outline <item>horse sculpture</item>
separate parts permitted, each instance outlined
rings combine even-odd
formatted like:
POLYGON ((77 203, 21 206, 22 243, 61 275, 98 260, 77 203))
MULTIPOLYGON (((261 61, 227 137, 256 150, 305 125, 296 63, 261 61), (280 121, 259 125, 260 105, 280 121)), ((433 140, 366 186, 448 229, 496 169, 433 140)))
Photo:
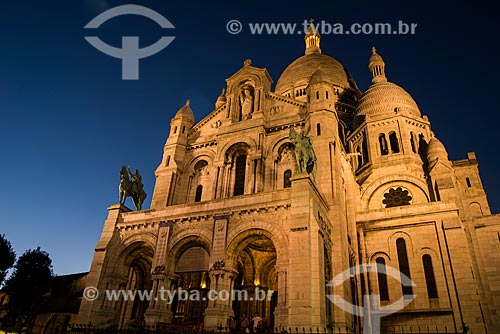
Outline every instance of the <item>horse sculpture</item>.
POLYGON ((295 156, 298 168, 298 173, 312 174, 315 179, 317 167, 316 161, 317 159, 312 145, 312 141, 310 137, 304 133, 300 134, 297 133, 294 128, 290 128, 289 137, 295 147, 295 156))
POLYGON ((131 173, 129 166, 128 170, 125 166, 122 166, 120 172, 119 197, 119 202, 122 206, 124 204, 127 197, 131 197, 135 207, 137 211, 142 209, 142 205, 147 195, 143 189, 142 178, 137 169, 136 168, 135 173, 131 173))

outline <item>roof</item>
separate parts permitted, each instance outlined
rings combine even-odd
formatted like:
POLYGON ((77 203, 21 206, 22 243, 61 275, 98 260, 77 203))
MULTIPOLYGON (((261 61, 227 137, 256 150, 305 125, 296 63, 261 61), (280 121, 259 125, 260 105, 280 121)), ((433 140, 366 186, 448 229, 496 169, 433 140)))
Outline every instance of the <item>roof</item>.
POLYGON ((275 92, 278 94, 282 94, 292 88, 308 84, 313 74, 320 69, 324 77, 330 84, 334 84, 345 88, 349 87, 353 89, 357 90, 357 86, 351 76, 342 64, 337 60, 327 55, 319 53, 311 53, 300 57, 294 61, 284 70, 276 84, 275 92))

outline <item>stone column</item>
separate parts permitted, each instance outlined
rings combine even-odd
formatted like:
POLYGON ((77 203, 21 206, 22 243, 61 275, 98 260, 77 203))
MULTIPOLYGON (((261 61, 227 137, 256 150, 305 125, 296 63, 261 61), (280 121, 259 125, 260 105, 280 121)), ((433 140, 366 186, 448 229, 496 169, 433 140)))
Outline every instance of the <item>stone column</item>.
POLYGON ((145 320, 148 326, 155 326, 158 322, 169 323, 172 319, 172 315, 170 309, 170 305, 171 301, 168 300, 167 290, 170 290, 172 280, 176 279, 176 275, 165 272, 167 258, 165 253, 167 248, 171 228, 173 224, 168 222, 160 222, 158 229, 158 234, 154 257, 152 265, 153 295, 154 297, 151 301, 145 315, 145 320))
POLYGON ((178 279, 177 275, 170 273, 153 273, 152 277, 153 283, 153 298, 150 302, 149 307, 145 314, 146 326, 156 326, 160 323, 171 323, 173 316, 171 306, 172 306, 172 302, 171 298, 174 294, 172 290, 173 286, 172 282, 178 279))
POLYGON ((230 174, 232 174, 232 170, 233 164, 228 162, 225 166, 225 177, 223 189, 223 196, 221 197, 230 197, 232 192, 231 186, 232 188, 234 185, 234 177, 230 174))
POLYGON ((219 326, 226 327, 230 316, 234 316, 234 312, 232 308, 232 300, 234 281, 237 275, 235 271, 228 269, 214 267, 209 271, 210 283, 210 287, 209 302, 204 314, 204 329, 217 331, 219 326))
POLYGON ((220 188, 222 173, 222 168, 220 164, 216 164, 216 174, 215 185, 212 190, 212 195, 211 199, 215 199, 219 198, 220 194, 219 190, 220 188))
POLYGON ((262 171, 263 168, 262 167, 263 164, 262 157, 259 157, 257 160, 256 176, 255 189, 255 193, 261 192, 262 190, 262 182, 263 178, 262 171))
POLYGON ((289 322, 288 317, 288 302, 287 298, 288 292, 288 274, 286 266, 278 266, 277 264, 276 268, 278 289, 278 300, 277 305, 274 312, 275 320, 274 326, 279 328, 280 330, 283 328, 287 328, 289 322))
POLYGON ((245 173, 245 178, 244 195, 253 193, 254 175, 254 162, 253 157, 252 157, 248 155, 246 160, 245 173))

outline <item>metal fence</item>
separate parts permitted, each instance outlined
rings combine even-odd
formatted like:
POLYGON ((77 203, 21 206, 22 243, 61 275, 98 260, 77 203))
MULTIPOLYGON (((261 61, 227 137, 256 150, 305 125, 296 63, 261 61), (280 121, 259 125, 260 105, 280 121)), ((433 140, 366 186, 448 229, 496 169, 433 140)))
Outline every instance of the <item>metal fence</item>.
MULTIPOLYGON (((235 330, 231 330, 226 327, 220 327, 216 330, 210 330, 210 331, 195 327, 177 326, 170 326, 159 328, 151 327, 123 329, 97 328, 87 325, 79 325, 68 329, 68 334, 245 334, 245 331, 235 330)), ((262 330, 255 334, 350 334, 363 334, 362 330, 343 327, 314 328, 310 327, 299 327, 278 328, 262 330)), ((463 334, 464 332, 460 331, 458 332, 453 329, 446 326, 395 326, 381 329, 380 334, 463 334)), ((475 334, 471 331, 467 331, 466 334, 475 334)))

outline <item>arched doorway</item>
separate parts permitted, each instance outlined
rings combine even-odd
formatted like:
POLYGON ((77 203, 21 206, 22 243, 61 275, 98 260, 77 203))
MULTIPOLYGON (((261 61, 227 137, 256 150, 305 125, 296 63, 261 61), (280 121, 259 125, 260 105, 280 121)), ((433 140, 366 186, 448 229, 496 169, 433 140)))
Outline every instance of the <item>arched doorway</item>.
POLYGON ((138 298, 139 295, 152 289, 151 266, 153 255, 153 250, 145 244, 140 241, 129 246, 119 258, 123 259, 121 272, 124 279, 120 286, 120 290, 124 290, 128 294, 134 294, 136 298, 129 298, 118 301, 120 313, 120 328, 132 328, 143 327, 145 323, 144 315, 149 305, 149 301, 144 298, 138 298))
POLYGON ((234 255, 236 261, 235 266, 238 273, 234 282, 234 290, 243 292, 235 295, 236 297, 243 296, 243 298, 235 298, 233 301, 233 308, 235 316, 239 324, 244 314, 252 318, 255 313, 258 313, 263 319, 262 325, 263 329, 272 329, 274 326, 274 312, 277 302, 278 287, 275 267, 276 263, 276 250, 272 242, 267 236, 260 234, 253 234, 248 236, 237 245, 234 255))
POLYGON ((208 303, 207 296, 210 285, 209 274, 208 276, 209 255, 205 248, 195 241, 188 244, 185 250, 180 254, 175 267, 175 273, 178 278, 176 283, 177 287, 177 291, 182 290, 184 295, 176 294, 172 304, 173 319, 173 323, 181 325, 199 325, 203 323, 203 315, 208 303), (185 298, 188 296, 198 296, 194 298, 185 298))

